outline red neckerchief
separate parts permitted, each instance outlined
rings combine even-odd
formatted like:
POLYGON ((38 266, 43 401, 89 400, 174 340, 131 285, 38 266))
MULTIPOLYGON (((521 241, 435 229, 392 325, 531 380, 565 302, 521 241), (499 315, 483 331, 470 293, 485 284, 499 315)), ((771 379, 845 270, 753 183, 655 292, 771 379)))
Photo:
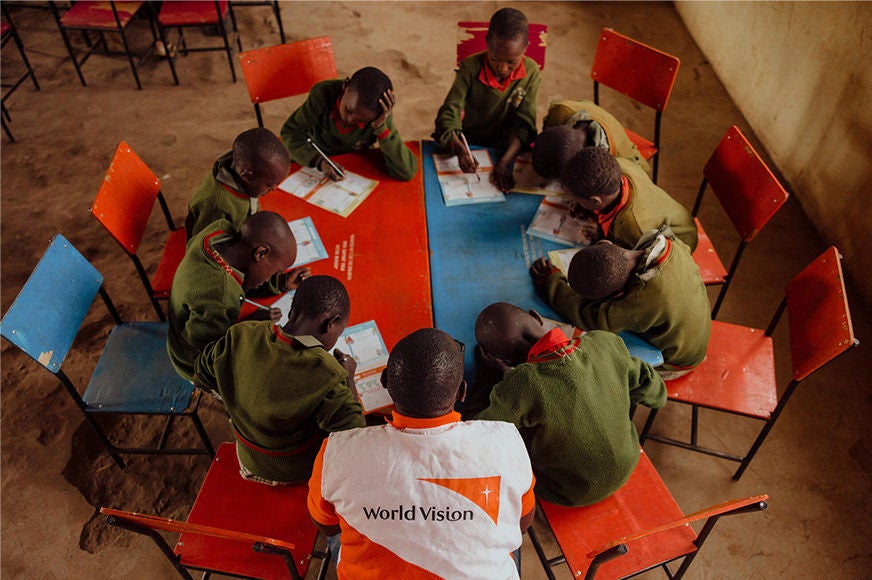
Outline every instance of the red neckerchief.
POLYGON ((237 191, 228 185, 224 183, 219 181, 219 184, 232 195, 238 198, 247 200, 250 199, 250 196, 242 192, 237 191))
POLYGON ((579 341, 577 337, 572 339, 566 337, 566 336, 560 328, 554 328, 541 337, 530 349, 528 353, 527 362, 544 362, 557 359, 570 354, 578 347, 579 341))
POLYGON ((621 175, 621 196, 616 206, 606 213, 594 212, 597 221, 600 225, 602 229, 604 237, 607 237, 611 226, 617 214, 629 204, 630 192, 629 183, 625 175, 621 175))
POLYGON ((477 79, 487 86, 501 91, 505 91, 509 84, 516 80, 526 78, 525 60, 522 58, 519 66, 515 68, 509 76, 502 82, 498 80, 495 74, 490 68, 485 54, 484 63, 477 79))
POLYGON ((366 125, 365 123, 349 124, 345 123, 340 113, 340 108, 341 94, 337 98, 333 109, 331 113, 331 118, 333 118, 335 125, 341 134, 348 134, 355 130, 363 129, 366 125))
POLYGON ((203 248, 206 255, 213 259, 218 265, 241 285, 243 284, 243 280, 239 275, 223 258, 220 254, 212 248, 211 241, 214 237, 226 233, 222 230, 218 230, 204 237, 203 248))
POLYGON ((391 417, 386 419, 392 426, 398 429, 404 429, 408 428, 417 429, 422 429, 433 428, 461 421, 461 417, 460 413, 453 411, 439 417, 427 418, 415 418, 406 416, 394 410, 391 417))

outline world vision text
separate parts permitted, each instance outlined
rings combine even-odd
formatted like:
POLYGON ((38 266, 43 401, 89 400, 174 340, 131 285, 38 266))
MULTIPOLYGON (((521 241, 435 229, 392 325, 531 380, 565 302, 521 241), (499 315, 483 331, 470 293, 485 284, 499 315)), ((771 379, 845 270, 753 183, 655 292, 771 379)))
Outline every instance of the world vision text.
POLYGON ((472 510, 462 510, 450 507, 440 508, 433 506, 426 507, 418 506, 405 507, 401 504, 398 508, 389 509, 380 507, 362 507, 367 520, 413 521, 419 518, 424 521, 442 522, 471 521, 475 518, 472 510))

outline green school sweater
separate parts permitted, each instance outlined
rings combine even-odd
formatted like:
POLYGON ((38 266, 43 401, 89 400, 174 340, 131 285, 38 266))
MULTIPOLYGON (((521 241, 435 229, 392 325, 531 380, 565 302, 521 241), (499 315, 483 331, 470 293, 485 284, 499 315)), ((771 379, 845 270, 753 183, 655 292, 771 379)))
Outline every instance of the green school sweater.
POLYGON ((317 339, 310 336, 292 337, 268 321, 251 321, 233 325, 224 336, 206 347, 196 360, 195 385, 219 393, 232 423, 239 457, 243 465, 256 475, 273 481, 294 482, 307 480, 322 440, 330 432, 365 426, 362 409, 346 382, 347 373, 317 339), (262 448, 281 455, 266 454, 251 447, 262 448))
POLYGON ((659 409, 666 403, 666 389, 663 381, 650 365, 631 356, 620 338, 611 333, 594 331, 581 336, 574 352, 557 356, 541 356, 507 371, 501 381, 492 389, 489 407, 477 415, 476 419, 508 421, 517 426, 527 446, 536 479, 535 493, 540 499, 568 506, 590 505, 605 499, 625 483, 639 461, 640 447, 635 426, 629 418, 630 406, 636 403, 659 409))
POLYGON ((438 112, 433 137, 442 148, 449 148, 455 133, 462 130, 470 144, 505 149, 512 134, 516 134, 524 146, 531 143, 536 137, 536 105, 541 78, 538 66, 530 57, 523 57, 527 77, 512 81, 504 91, 487 86, 477 79, 485 63, 487 53, 478 53, 465 58, 456 72, 455 80, 438 112))
POLYGON ((247 217, 258 211, 259 205, 257 198, 252 198, 247 195, 242 184, 238 183, 230 169, 233 161, 232 150, 218 158, 211 170, 195 191, 189 205, 185 226, 189 240, 207 226, 220 219, 226 219, 238 230, 247 217), (228 192, 227 186, 233 190, 228 192))
POLYGON ((543 123, 543 128, 564 125, 572 126, 581 121, 594 121, 602 128, 608 142, 610 153, 615 157, 629 159, 641 167, 646 174, 650 174, 650 167, 647 161, 640 153, 637 146, 629 138, 622 124, 610 113, 593 102, 585 100, 578 101, 568 100, 560 100, 550 103, 547 115, 543 123))
POLYGON ((377 141, 385 161, 387 173, 394 178, 406 181, 410 180, 417 174, 418 168, 417 158, 405 144, 394 125, 392 113, 388 115, 386 122, 387 133, 379 140, 378 136, 383 132, 383 128, 373 129, 370 124, 349 128, 332 116, 342 89, 343 80, 329 80, 317 83, 312 87, 306 100, 285 122, 280 132, 281 138, 293 161, 306 167, 316 167, 321 157, 307 141, 309 137, 329 156, 371 148, 377 141))
POLYGON ((635 247, 644 233, 659 229, 664 224, 668 225, 676 237, 689 247, 691 252, 696 248, 698 240, 697 229, 690 212, 686 208, 653 182, 643 170, 631 160, 617 158, 622 174, 628 179, 630 188, 630 198, 627 206, 619 211, 612 224, 607 238, 629 248, 635 247))
MULTIPOLYGON (((706 289, 688 248, 679 240, 672 240, 671 249, 664 260, 633 275, 623 294, 617 297, 600 300, 585 300, 571 288, 566 278, 559 272, 552 273, 543 284, 546 298, 553 307, 580 328, 588 330, 600 329, 616 333, 627 331, 637 334, 660 350, 664 359, 664 369, 673 370, 698 366, 705 357, 711 329, 711 309, 706 289)), ((646 259, 653 243, 651 239, 646 249, 646 259)))

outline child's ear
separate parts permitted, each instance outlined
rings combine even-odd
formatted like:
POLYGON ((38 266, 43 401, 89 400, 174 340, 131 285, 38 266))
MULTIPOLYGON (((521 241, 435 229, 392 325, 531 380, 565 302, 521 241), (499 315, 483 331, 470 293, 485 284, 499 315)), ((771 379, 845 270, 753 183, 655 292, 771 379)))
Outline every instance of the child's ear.
POLYGON ((540 315, 536 310, 532 309, 527 312, 536 320, 537 320, 541 327, 544 323, 540 315))
POLYGON ((266 245, 261 245, 254 248, 253 254, 253 258, 255 262, 259 262, 269 256, 270 252, 270 247, 266 245))
POLYGON ((457 398, 457 402, 464 402, 466 398, 467 394, 467 382, 464 378, 461 383, 458 389, 457 398))
POLYGON ((249 182, 253 179, 255 172, 251 168, 245 167, 237 172, 240 177, 243 181, 249 182))
POLYGON ((326 334, 331 331, 334 326, 342 324, 342 317, 336 315, 331 317, 326 318, 323 322, 320 329, 319 329, 321 333, 326 334))

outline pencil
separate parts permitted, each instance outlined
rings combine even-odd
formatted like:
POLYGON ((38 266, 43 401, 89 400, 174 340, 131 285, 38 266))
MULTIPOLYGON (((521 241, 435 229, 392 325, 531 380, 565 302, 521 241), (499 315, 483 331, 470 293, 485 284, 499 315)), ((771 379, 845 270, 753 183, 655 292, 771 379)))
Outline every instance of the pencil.
POLYGON ((258 303, 247 298, 243 298, 243 301, 256 307, 263 310, 270 311, 271 307, 258 303))
MULTIPOLYGON (((472 157, 472 154, 469 145, 465 136, 461 131, 460 136, 467 152, 470 157, 472 157)), ((474 171, 476 177, 479 182, 481 181, 480 176, 477 170, 477 165, 474 171)), ((473 157, 473 163, 475 160, 473 157)))
POLYGON ((326 155, 321 149, 311 138, 307 138, 307 141, 316 151, 330 166, 340 177, 345 177, 343 170, 326 155))

